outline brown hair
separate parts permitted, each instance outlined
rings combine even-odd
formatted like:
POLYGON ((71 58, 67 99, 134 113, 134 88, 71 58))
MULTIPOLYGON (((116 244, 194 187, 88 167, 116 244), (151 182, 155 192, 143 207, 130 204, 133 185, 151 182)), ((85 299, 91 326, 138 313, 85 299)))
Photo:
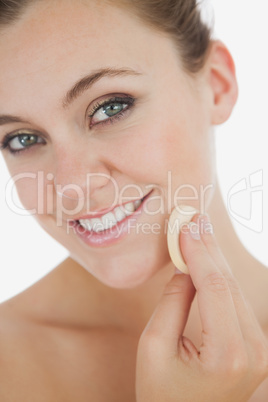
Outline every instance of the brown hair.
MULTIPOLYGON (((198 0, 112 0, 108 1, 111 5, 116 5, 121 6, 133 12, 139 18, 153 28, 168 34, 171 36, 179 51, 183 64, 188 71, 193 73, 198 71, 203 67, 211 42, 211 29, 202 21, 199 7, 198 0)), ((13 23, 21 16, 28 6, 39 0, 0 0, 0 26, 5 26, 13 23)))

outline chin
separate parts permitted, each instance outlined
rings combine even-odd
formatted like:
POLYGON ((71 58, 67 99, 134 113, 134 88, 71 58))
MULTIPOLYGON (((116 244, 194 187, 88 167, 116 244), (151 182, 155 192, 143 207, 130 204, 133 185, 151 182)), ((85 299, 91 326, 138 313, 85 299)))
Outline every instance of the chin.
POLYGON ((137 261, 133 264, 126 263, 122 261, 119 263, 118 261, 111 264, 107 264, 103 265, 98 262, 95 266, 91 264, 90 266, 83 264, 83 267, 90 273, 98 280, 105 285, 112 288, 119 289, 132 289, 141 286, 150 280, 159 270, 163 269, 163 264, 159 263, 159 261, 149 261, 145 258, 141 263, 137 261))

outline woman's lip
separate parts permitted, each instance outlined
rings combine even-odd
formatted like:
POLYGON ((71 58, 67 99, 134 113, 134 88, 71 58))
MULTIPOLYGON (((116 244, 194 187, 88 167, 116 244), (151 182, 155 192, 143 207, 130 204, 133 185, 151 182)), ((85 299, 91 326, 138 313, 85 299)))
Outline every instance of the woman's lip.
POLYGON ((153 190, 144 197, 142 202, 138 209, 132 214, 128 216, 123 220, 111 228, 98 233, 93 231, 89 231, 83 228, 78 221, 73 222, 74 224, 72 225, 75 232, 80 239, 89 246, 91 246, 95 248, 108 246, 118 242, 129 233, 129 228, 128 224, 131 219, 134 226, 137 219, 138 221, 138 216, 141 214, 147 199, 152 194, 153 190))
POLYGON ((141 200, 142 202, 149 196, 152 191, 145 196, 143 198, 132 201, 129 201, 123 204, 119 205, 96 212, 96 214, 89 214, 81 217, 76 220, 78 222, 81 220, 87 220, 96 218, 100 218, 106 214, 110 212, 119 207, 123 207, 129 203, 130 202, 140 201, 141 200))

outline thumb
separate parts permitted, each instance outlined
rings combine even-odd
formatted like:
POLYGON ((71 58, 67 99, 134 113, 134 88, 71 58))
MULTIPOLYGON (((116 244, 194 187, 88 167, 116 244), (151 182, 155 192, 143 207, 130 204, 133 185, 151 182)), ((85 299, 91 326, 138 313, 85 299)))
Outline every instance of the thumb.
POLYGON ((174 275, 165 287, 164 291, 159 303, 144 330, 142 336, 144 338, 152 337, 160 342, 161 347, 163 347, 162 352, 164 351, 169 354, 176 355, 178 351, 178 339, 182 336, 187 320, 192 301, 195 294, 195 290, 190 275, 180 274, 182 275, 174 275))

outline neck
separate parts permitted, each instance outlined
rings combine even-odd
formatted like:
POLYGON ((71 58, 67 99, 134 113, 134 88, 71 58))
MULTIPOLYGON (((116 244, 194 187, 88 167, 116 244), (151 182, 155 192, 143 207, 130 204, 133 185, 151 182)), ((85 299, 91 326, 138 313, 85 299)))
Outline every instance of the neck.
POLYGON ((208 210, 213 227, 216 238, 221 250, 227 261, 231 267, 234 274, 239 276, 241 273, 241 269, 244 270, 241 266, 242 261, 246 258, 253 258, 250 254, 245 248, 238 237, 235 231, 225 206, 220 188, 217 181, 214 195, 213 200, 208 210))

